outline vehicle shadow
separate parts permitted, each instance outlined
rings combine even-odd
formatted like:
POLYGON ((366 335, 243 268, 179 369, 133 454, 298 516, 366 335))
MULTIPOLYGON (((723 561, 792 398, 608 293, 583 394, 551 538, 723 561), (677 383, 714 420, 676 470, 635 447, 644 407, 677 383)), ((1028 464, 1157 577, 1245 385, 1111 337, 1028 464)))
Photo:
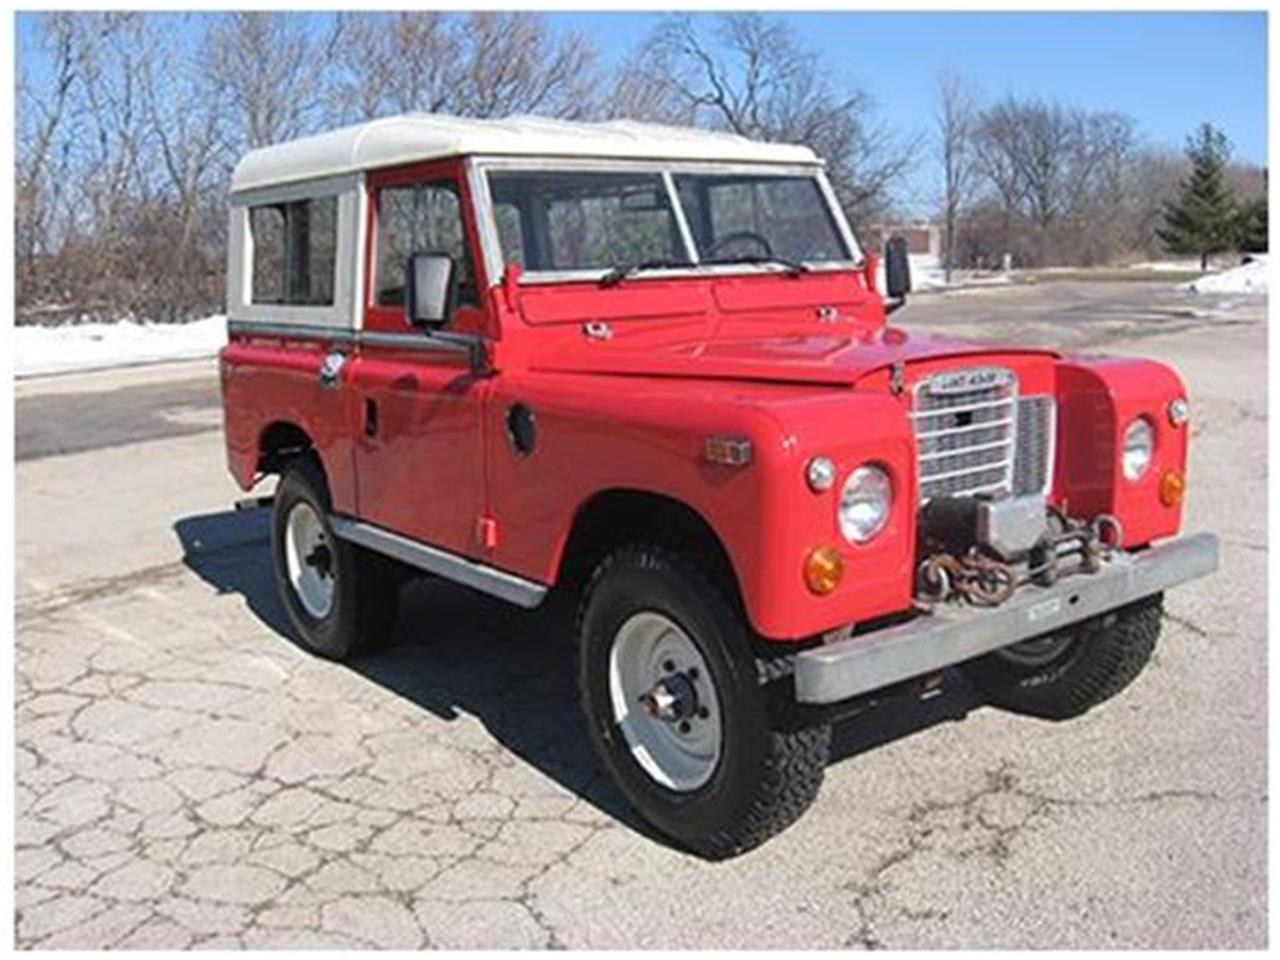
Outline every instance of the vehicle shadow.
MULTIPOLYGON (((540 608, 529 612, 442 580, 426 577, 411 581, 403 590, 393 641, 388 649, 352 660, 346 667, 447 722, 465 713, 476 717, 505 748, 589 803, 648 837, 654 835, 633 813, 594 755, 580 717, 574 674, 573 625, 576 597, 553 591, 540 608)), ((285 642, 297 643, 274 583, 269 548, 270 510, 254 509, 185 517, 173 524, 188 568, 220 593, 239 594, 261 622, 285 642)), ((980 702, 971 689, 958 678, 929 700, 901 700, 868 708, 838 723, 833 733, 832 762, 841 762, 948 721, 961 719, 980 702)))

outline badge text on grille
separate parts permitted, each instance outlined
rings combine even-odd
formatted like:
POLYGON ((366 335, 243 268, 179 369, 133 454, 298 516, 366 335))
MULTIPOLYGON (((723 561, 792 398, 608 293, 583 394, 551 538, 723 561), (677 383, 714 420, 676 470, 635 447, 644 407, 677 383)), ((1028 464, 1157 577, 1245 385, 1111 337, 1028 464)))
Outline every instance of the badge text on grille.
POLYGON ((950 395, 997 387, 1007 386, 1013 382, 1013 372, 1003 368, 975 368, 934 375, 927 382, 927 390, 931 395, 950 395))

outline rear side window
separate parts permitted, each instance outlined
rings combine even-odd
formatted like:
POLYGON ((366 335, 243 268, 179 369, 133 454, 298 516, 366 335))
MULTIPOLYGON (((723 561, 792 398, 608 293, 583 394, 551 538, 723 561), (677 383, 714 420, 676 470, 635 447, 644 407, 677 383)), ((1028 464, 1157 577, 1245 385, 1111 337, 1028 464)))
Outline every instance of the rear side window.
POLYGON ((376 302, 378 306, 398 307, 404 304, 407 266, 413 254, 443 254, 451 257, 459 274, 459 303, 478 304, 478 298, 462 215, 462 206, 456 185, 450 181, 381 188, 377 195, 377 231, 376 302))
POLYGON ((337 232, 337 197, 324 197, 250 207, 250 226, 253 242, 252 302, 256 304, 315 306, 332 306, 334 302, 337 232))

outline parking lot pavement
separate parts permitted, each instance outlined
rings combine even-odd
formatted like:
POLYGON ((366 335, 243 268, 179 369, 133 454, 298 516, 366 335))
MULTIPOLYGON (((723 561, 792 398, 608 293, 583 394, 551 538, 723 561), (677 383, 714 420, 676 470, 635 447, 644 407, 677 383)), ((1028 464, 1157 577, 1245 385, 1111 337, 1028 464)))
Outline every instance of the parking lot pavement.
MULTIPOLYGON (((308 657, 292 641, 271 582, 264 511, 234 513, 216 423, 176 432, 138 413, 158 401, 183 406, 153 371, 141 393, 122 374, 110 389, 129 431, 68 444, 76 402, 30 401, 49 392, 25 387, 17 402, 18 432, 41 437, 44 451, 17 464, 16 809, 16 938, 21 947, 513 946, 620 947, 1262 947, 1266 945, 1265 308, 1260 302, 1188 301, 1140 284, 1059 285, 918 298, 894 319, 954 331, 1151 355, 1176 363, 1189 385, 1194 417, 1187 530, 1214 529, 1224 538, 1220 573, 1170 594, 1163 641, 1149 670, 1122 696, 1076 722, 1049 725, 980 706, 958 678, 933 700, 871 711, 840 726, 825 788, 805 819, 762 848, 729 863, 707 864, 656 841, 631 816, 589 752, 569 675, 571 606, 564 597, 528 614, 438 582, 410 586, 393 648, 344 667, 308 657)), ((56 395, 84 398, 67 379, 56 395)))

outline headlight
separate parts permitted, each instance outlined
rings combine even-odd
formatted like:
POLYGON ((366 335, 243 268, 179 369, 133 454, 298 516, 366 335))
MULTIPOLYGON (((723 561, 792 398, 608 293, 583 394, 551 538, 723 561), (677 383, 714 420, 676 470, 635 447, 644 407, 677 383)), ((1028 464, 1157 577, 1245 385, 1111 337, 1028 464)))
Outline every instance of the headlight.
POLYGON ((843 486, 838 511, 838 518, 842 535, 851 542, 863 543, 874 537, 884 526, 888 519, 892 502, 892 484, 889 476, 881 467, 866 465, 853 470, 843 486))
POLYGON ((1149 420, 1144 417, 1139 417, 1130 423, 1125 432, 1122 455, 1122 468, 1125 478, 1131 481, 1136 481, 1144 475, 1150 465, 1154 448, 1154 430, 1149 420))

